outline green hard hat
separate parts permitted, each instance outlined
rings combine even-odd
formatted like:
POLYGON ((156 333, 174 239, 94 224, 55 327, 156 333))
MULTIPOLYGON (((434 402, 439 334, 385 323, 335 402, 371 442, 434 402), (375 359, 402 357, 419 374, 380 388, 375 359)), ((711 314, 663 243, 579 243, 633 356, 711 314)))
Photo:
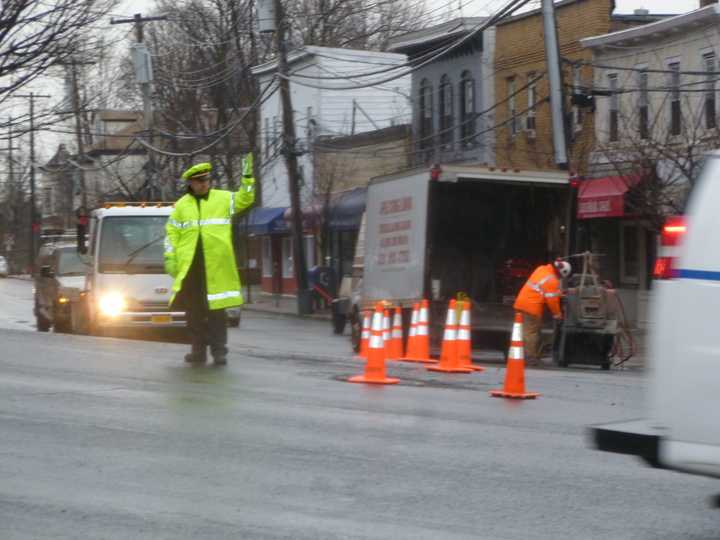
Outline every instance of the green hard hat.
POLYGON ((207 162, 193 165, 182 174, 181 178, 184 180, 200 179, 201 178, 206 177, 211 173, 212 169, 212 164, 207 162))

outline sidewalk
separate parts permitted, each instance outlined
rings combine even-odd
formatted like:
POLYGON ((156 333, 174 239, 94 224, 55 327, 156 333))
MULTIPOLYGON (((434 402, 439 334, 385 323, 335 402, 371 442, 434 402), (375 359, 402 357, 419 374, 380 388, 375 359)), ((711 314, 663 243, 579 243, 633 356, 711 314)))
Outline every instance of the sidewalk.
POLYGON ((329 308, 309 315, 302 316, 298 315, 297 306, 297 300, 296 296, 276 295, 262 292, 258 285, 252 285, 248 294, 248 287, 244 287, 245 304, 243 306, 243 311, 254 311, 313 319, 331 321, 331 313, 329 308))

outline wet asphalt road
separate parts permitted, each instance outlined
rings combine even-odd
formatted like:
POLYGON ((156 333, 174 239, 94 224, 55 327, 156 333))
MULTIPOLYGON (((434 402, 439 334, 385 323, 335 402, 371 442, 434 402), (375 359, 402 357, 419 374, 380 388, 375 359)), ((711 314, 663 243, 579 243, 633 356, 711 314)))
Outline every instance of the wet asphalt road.
MULTIPOLYGON (((706 506, 706 497, 718 490, 718 481, 645 468, 634 459, 589 450, 584 430, 587 424, 642 416, 643 374, 592 370, 532 370, 527 373, 528 388, 544 395, 535 402, 509 402, 488 397, 488 390, 502 384, 503 370, 496 367, 469 376, 432 374, 414 365, 390 365, 389 372, 403 380, 399 386, 376 388, 342 382, 344 377, 360 372, 361 363, 259 358, 232 352, 228 368, 186 366, 178 361, 186 347, 178 344, 33 333, 6 326, 0 334, 0 539, 129 538, 273 538, 306 539, 342 538, 635 539, 700 540, 720 537, 719 514, 706 506)), ((285 323, 292 333, 298 321, 277 322, 278 334, 285 323)), ((0 306, 0 325, 13 318, 2 315, 0 306)))

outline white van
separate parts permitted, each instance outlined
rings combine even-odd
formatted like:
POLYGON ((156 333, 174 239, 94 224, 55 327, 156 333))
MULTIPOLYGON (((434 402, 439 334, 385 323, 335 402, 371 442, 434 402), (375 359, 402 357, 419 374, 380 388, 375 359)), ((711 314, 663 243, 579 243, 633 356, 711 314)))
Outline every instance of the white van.
POLYGON ((596 447, 603 450, 640 456, 653 466, 720 478, 720 423, 715 416, 720 408, 720 328, 717 323, 720 304, 720 202, 720 150, 708 155, 700 178, 694 189, 685 219, 672 219, 663 230, 661 255, 656 266, 655 293, 651 313, 649 352, 649 417, 643 420, 594 426, 591 431, 596 447))

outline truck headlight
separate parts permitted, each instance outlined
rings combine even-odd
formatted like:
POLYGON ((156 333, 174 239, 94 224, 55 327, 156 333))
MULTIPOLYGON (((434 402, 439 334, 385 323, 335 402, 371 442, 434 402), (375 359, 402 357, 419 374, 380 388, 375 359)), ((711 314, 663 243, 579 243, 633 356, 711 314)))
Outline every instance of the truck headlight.
POLYGON ((116 293, 106 293, 101 296, 98 303, 99 310, 104 315, 112 317, 117 316, 126 309, 127 303, 123 295, 116 293))

